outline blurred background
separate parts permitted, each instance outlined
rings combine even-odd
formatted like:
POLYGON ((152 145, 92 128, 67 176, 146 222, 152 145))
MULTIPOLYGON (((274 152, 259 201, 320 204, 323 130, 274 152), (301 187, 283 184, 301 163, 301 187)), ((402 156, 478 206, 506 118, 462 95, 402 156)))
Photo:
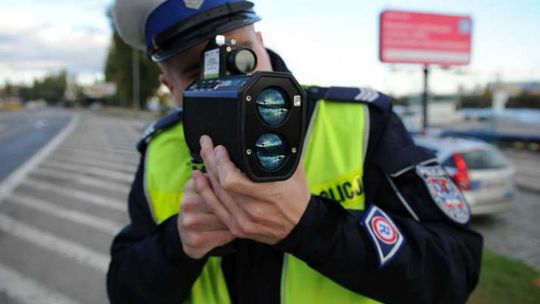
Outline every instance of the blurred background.
MULTIPOLYGON (((540 84, 540 2, 531 0, 377 1, 255 1, 255 9, 263 19, 255 27, 262 32, 266 46, 279 53, 300 82, 306 84, 367 87, 389 94, 394 98, 394 109, 400 116, 418 144, 433 151, 465 194, 475 215, 471 225, 485 237, 485 253, 480 283, 469 303, 540 303, 540 84), (461 64, 400 63, 380 59, 381 13, 386 10, 440 14, 470 18, 470 46, 466 62, 461 64), (423 118, 423 98, 427 101, 426 129, 423 118), (429 76, 425 87, 425 70, 429 76)), ((159 86, 157 66, 147 60, 145 53, 134 51, 122 42, 114 30, 110 14, 111 0, 46 1, 30 0, 0 0, 0 303, 106 303, 105 276, 109 260, 108 252, 113 236, 128 222, 126 198, 139 157, 134 147, 145 127, 175 106, 165 87, 159 86)))

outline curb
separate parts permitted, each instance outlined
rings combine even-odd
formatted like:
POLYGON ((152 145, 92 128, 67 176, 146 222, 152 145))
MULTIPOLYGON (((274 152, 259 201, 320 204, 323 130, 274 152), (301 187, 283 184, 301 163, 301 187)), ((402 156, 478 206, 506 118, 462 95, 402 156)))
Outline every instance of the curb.
POLYGON ((537 194, 540 194, 540 188, 539 188, 536 186, 528 185, 525 183, 516 183, 516 187, 521 190, 524 190, 529 192, 533 192, 537 194))

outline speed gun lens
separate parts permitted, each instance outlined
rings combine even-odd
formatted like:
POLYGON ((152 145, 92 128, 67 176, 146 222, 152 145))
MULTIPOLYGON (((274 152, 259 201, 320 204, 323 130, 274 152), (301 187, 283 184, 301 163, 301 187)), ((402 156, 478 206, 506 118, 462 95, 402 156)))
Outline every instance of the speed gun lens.
POLYGON ((278 169, 285 162, 287 149, 283 140, 277 135, 273 133, 265 133, 259 137, 255 145, 255 153, 258 161, 261 166, 266 170, 272 171, 278 169))
POLYGON ((286 118, 289 111, 288 105, 286 100, 283 94, 279 90, 271 88, 269 88, 262 91, 257 98, 256 102, 257 106, 257 110, 262 120, 267 124, 272 127, 277 126, 284 122, 286 118))

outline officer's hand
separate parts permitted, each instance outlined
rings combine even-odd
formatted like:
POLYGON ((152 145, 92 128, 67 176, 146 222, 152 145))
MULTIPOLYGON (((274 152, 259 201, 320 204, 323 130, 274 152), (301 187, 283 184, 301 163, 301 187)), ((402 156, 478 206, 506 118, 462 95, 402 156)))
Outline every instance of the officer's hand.
POLYGON ((303 165, 299 166, 293 176, 286 181, 263 183, 255 183, 248 179, 231 161, 226 150, 223 146, 214 147, 211 139, 204 135, 201 139, 201 155, 204 161, 208 174, 205 176, 201 174, 194 175, 197 191, 213 211, 227 226, 236 237, 251 239, 268 244, 274 244, 285 238, 298 223, 308 204, 310 197, 310 192, 304 174, 303 165))
MULTIPOLYGON (((177 226, 180 236, 184 252, 192 258, 198 259, 204 256, 210 251, 215 248, 226 244, 234 239, 234 235, 229 231, 227 227, 211 210, 195 190, 194 184, 193 180, 189 180, 186 185, 181 207, 181 211, 177 219, 177 226)), ((201 175, 201 172, 195 172, 201 175)))

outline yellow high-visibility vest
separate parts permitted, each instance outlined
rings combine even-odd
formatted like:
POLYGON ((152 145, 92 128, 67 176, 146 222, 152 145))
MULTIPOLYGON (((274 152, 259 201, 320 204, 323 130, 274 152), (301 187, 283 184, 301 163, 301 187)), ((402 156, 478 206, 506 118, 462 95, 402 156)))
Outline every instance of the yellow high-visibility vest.
MULTIPOLYGON (((306 139, 303 159, 308 183, 312 194, 324 196, 339 201, 346 209, 364 210, 365 194, 362 183, 364 158, 366 153, 369 131, 369 112, 367 106, 361 103, 347 103, 319 100, 312 118, 306 139)), ((189 150, 185 142, 182 123, 178 124, 155 136, 149 144, 146 152, 145 169, 145 191, 155 223, 159 224, 179 212, 185 183, 191 178, 192 165, 189 150)), ((311 268, 300 259, 285 253, 282 269, 281 284, 281 303, 377 303, 372 300, 355 293, 334 282, 311 268)), ((185 302, 198 304, 231 303, 221 265, 221 257, 210 257, 192 288, 190 298, 185 302)))

